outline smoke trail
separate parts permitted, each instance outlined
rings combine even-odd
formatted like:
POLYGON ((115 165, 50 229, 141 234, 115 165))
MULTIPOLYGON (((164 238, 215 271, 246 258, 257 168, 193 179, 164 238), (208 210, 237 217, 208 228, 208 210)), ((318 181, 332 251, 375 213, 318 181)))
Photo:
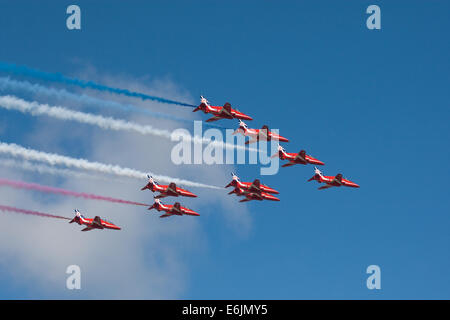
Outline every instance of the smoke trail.
POLYGON ((14 181, 0 178, 0 186, 6 186, 18 189, 24 189, 40 191, 40 192, 58 194, 62 195, 88 199, 105 201, 109 202, 127 204, 142 206, 149 206, 149 205, 137 202, 129 201, 110 197, 106 197, 92 194, 75 192, 73 191, 41 185, 33 183, 29 183, 18 181, 14 181))
MULTIPOLYGON (((40 104, 36 102, 28 102, 22 99, 12 96, 0 96, 0 107, 10 110, 15 110, 24 113, 29 113, 33 115, 45 115, 64 120, 69 120, 97 126, 103 129, 108 129, 117 131, 122 130, 134 132, 144 135, 152 135, 174 141, 179 141, 172 137, 172 132, 165 130, 157 129, 149 125, 143 125, 119 119, 75 111, 58 106, 50 106, 46 104, 40 104)), ((201 144, 208 144, 222 148, 228 148, 232 150, 236 149, 247 150, 245 146, 234 145, 220 141, 214 141, 190 135, 182 135, 183 140, 186 141, 201 144)))
POLYGON ((30 102, 11 96, 0 96, 0 106, 9 110, 16 110, 25 113, 30 113, 33 115, 45 115, 57 118, 63 120, 70 120, 88 124, 95 125, 103 129, 122 130, 133 131, 144 135, 149 134, 170 139, 171 135, 170 131, 156 129, 148 125, 143 125, 109 117, 105 117, 97 115, 70 110, 63 107, 55 106, 53 107, 46 104, 39 104, 36 102, 30 102))
POLYGON ((148 95, 143 93, 135 92, 125 89, 114 88, 96 83, 91 81, 87 81, 74 78, 70 78, 58 73, 50 73, 22 66, 0 62, 0 70, 12 73, 18 75, 30 76, 46 80, 77 86, 83 88, 89 88, 101 91, 125 95, 131 97, 135 97, 144 100, 151 100, 169 104, 190 107, 197 107, 194 105, 185 103, 160 97, 148 95))
MULTIPOLYGON (((83 159, 77 159, 56 154, 48 153, 26 148, 15 144, 4 143, 0 141, 0 152, 15 157, 20 157, 32 161, 38 161, 47 163, 51 165, 59 165, 103 173, 110 174, 123 177, 127 177, 139 179, 145 179, 147 174, 143 172, 134 169, 121 167, 117 165, 105 164, 97 162, 93 162, 83 159)), ((160 180, 164 182, 174 182, 178 184, 194 187, 199 187, 215 189, 222 189, 218 187, 200 183, 158 175, 150 173, 156 180, 160 180)))
MULTIPOLYGON (((88 105, 103 108, 111 108, 123 111, 140 113, 151 117, 172 120, 192 124, 194 123, 194 120, 190 120, 158 112, 151 111, 131 104, 124 104, 113 101, 106 100, 82 94, 75 94, 63 89, 50 88, 37 84, 26 81, 19 81, 11 79, 8 77, 0 77, 0 90, 4 91, 7 90, 18 90, 30 92, 34 94, 45 95, 50 97, 54 97, 59 99, 76 101, 84 105, 88 105)), ((225 127, 215 124, 203 123, 204 126, 221 129, 225 129, 225 127)))
POLYGON ((39 216, 44 217, 62 219, 67 220, 71 220, 71 219, 66 217, 60 216, 34 211, 22 209, 17 208, 8 206, 0 205, 0 211, 4 211, 11 212, 26 214, 39 216))
POLYGON ((74 170, 59 168, 52 167, 27 161, 23 161, 19 162, 15 160, 2 158, 4 159, 0 159, 0 166, 3 166, 11 168, 17 168, 22 170, 36 172, 40 174, 50 174, 50 175, 79 178, 96 179, 104 180, 109 182, 114 181, 124 183, 130 182, 131 181, 124 178, 104 176, 99 174, 94 175, 91 173, 74 171, 74 170))

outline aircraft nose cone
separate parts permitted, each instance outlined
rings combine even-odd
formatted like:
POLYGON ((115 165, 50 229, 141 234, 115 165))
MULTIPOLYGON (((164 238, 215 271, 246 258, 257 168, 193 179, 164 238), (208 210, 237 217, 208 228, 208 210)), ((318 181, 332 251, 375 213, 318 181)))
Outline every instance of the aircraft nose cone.
POLYGON ((274 196, 270 195, 271 196, 267 196, 268 201, 269 200, 276 201, 280 201, 280 199, 274 196))

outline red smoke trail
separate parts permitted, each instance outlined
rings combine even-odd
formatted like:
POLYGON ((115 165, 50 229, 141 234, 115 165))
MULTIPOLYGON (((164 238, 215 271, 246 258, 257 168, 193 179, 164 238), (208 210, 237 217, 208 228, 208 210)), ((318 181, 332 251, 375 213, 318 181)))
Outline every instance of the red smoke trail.
POLYGON ((60 216, 34 211, 22 209, 1 205, 0 206, 0 211, 5 211, 33 215, 51 218, 63 219, 67 220, 71 220, 71 219, 66 217, 60 216))
POLYGON ((7 186, 20 189, 24 189, 35 190, 48 193, 59 194, 67 196, 79 197, 84 198, 111 202, 118 203, 129 204, 143 206, 150 206, 142 203, 124 200, 108 197, 101 196, 92 194, 82 193, 75 192, 63 189, 50 187, 32 183, 28 183, 17 181, 13 181, 5 179, 0 179, 0 185, 7 186))

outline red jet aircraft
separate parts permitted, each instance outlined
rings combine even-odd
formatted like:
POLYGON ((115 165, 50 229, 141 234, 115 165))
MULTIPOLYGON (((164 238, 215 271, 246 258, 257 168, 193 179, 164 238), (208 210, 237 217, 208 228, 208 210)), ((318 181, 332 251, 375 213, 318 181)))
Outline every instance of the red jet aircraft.
POLYGON ((238 119, 251 120, 253 119, 249 116, 237 110, 232 109, 230 103, 226 102, 224 106, 210 106, 208 100, 201 95, 201 104, 196 108, 192 111, 195 112, 201 109, 205 114, 210 113, 215 116, 205 121, 208 122, 216 121, 222 119, 231 119, 235 118, 238 119))
POLYGON ((278 152, 271 157, 277 157, 277 156, 282 160, 289 160, 289 162, 282 165, 282 167, 286 167, 291 166, 297 164, 301 164, 305 165, 308 164, 323 165, 325 164, 321 161, 311 156, 306 154, 307 153, 303 150, 302 150, 298 153, 287 153, 283 147, 282 146, 278 146, 278 152))
POLYGON ((275 194, 279 194, 279 192, 274 189, 267 186, 268 185, 261 184, 259 179, 255 179, 253 183, 251 182, 241 182, 239 178, 236 174, 232 173, 231 174, 233 178, 232 180, 225 188, 232 186, 236 188, 240 188, 249 191, 261 191, 267 193, 275 194))
POLYGON ((241 202, 245 202, 253 200, 257 200, 261 201, 263 200, 280 201, 280 199, 268 193, 259 191, 250 191, 237 187, 235 187, 232 191, 227 194, 231 194, 235 193, 238 196, 245 196, 246 198, 239 201, 241 202))
POLYGON ((335 176, 323 176, 322 172, 319 169, 315 168, 315 175, 307 181, 310 181, 315 180, 319 183, 325 183, 325 185, 318 188, 320 190, 326 189, 332 187, 338 187, 343 186, 357 188, 361 187, 357 184, 349 180, 343 178, 342 174, 340 174, 340 173, 335 176))
POLYGON ((154 198, 158 198, 157 199, 169 196, 179 197, 177 196, 193 197, 197 197, 197 195, 196 195, 191 192, 181 188, 177 187, 175 183, 173 183, 173 182, 168 185, 160 185, 150 176, 146 176, 148 177, 148 181, 147 185, 140 189, 143 190, 148 189, 152 191, 153 192, 159 192, 161 193, 154 198))
POLYGON ((247 144, 254 143, 260 140, 266 141, 275 140, 285 142, 289 142, 289 140, 277 134, 271 132, 268 127, 267 125, 263 125, 261 129, 254 129, 248 128, 247 124, 246 124, 241 120, 239 118, 239 128, 232 134, 240 133, 245 136, 248 136, 252 138, 244 143, 247 144))
POLYGON ((155 209, 159 211, 165 211, 165 213, 159 217, 162 218, 168 217, 174 215, 179 215, 179 216, 183 215, 200 216, 198 213, 188 208, 184 207, 181 206, 179 202, 177 202, 173 205, 165 205, 161 203, 159 199, 155 198, 155 202, 152 206, 148 208, 148 210, 155 209))
POLYGON ((280 201, 280 199, 271 194, 279 194, 279 192, 274 189, 260 183, 260 179, 255 179, 254 182, 241 182, 238 176, 232 173, 233 180, 224 188, 227 188, 231 186, 235 188, 227 194, 231 194, 235 193, 239 196, 243 196, 247 197, 239 202, 242 202, 253 200, 265 200, 280 201))
POLYGON ((72 223, 74 222, 78 223, 80 225, 86 225, 86 227, 80 231, 89 231, 93 229, 105 229, 121 230, 121 228, 106 220, 102 220, 99 216, 97 216, 93 219, 85 218, 76 208, 75 211, 75 217, 68 223, 72 223))

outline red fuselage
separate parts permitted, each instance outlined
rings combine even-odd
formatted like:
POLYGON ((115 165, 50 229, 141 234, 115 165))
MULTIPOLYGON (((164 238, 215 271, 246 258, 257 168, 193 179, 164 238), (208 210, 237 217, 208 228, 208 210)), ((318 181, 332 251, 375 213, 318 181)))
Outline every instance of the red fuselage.
MULTIPOLYGON (((254 182, 242 182, 236 179, 233 179, 226 187, 226 188, 231 186, 242 189, 246 191, 252 191, 253 186, 255 186, 254 182)), ((268 185, 259 184, 259 188, 261 192, 269 193, 274 194, 278 194, 280 193, 276 190, 272 188, 267 186, 268 185)), ((256 188, 255 191, 257 190, 256 188)))
POLYGON ((168 196, 172 196, 176 197, 180 196, 191 197, 196 197, 198 196, 189 191, 178 187, 177 188, 175 184, 165 185, 160 185, 150 181, 146 186, 141 189, 142 190, 148 189, 152 191, 153 192, 160 192, 160 194, 155 198, 160 198, 168 196))
POLYGON ((226 104, 223 106, 211 106, 206 104, 202 102, 198 107, 192 111, 195 112, 201 110, 206 114, 210 113, 215 116, 205 121, 208 122, 215 121, 222 119, 233 119, 252 120, 251 117, 241 112, 231 108, 230 104, 226 104))
MULTIPOLYGON (((315 180, 319 183, 323 183, 331 187, 338 187, 343 186, 357 188, 361 187, 357 184, 349 180, 342 177, 342 175, 332 176, 325 176, 317 174, 316 173, 313 177, 308 180, 309 181, 315 180)), ((320 187, 323 188, 324 190, 324 187, 320 187)))
POLYGON ((264 192, 254 192, 250 191, 237 187, 232 191, 228 194, 233 194, 234 193, 239 196, 244 196, 247 198, 246 199, 239 201, 242 202, 256 200, 262 201, 263 200, 280 201, 280 199, 276 197, 271 194, 264 192))
POLYGON ((164 217, 172 215, 179 215, 179 216, 183 215, 200 216, 200 214, 188 208, 182 206, 181 207, 179 203, 175 203, 174 205, 165 205, 159 202, 155 202, 148 210, 155 209, 158 211, 165 211, 166 213, 160 217, 164 217))
MULTIPOLYGON (((283 142, 288 142, 290 141, 286 138, 285 138, 266 129, 254 129, 242 127, 241 127, 235 132, 238 132, 245 136, 248 136, 252 138, 251 142, 253 142, 259 140, 275 140, 283 142)), ((247 141, 246 144, 247 144, 251 141, 247 141)))
POLYGON ((79 224, 80 225, 85 225, 87 228, 92 229, 102 229, 107 228, 105 229, 121 230, 121 228, 110 222, 102 219, 98 217, 95 218, 97 219, 86 218, 82 216, 77 216, 69 223, 75 222, 79 224))
POLYGON ((302 164, 304 165, 309 164, 320 165, 324 165, 324 162, 321 161, 309 155, 307 155, 303 150, 298 153, 288 153, 283 151, 279 151, 279 158, 282 160, 288 160, 291 162, 284 165, 282 166, 285 166, 293 164, 302 164))

